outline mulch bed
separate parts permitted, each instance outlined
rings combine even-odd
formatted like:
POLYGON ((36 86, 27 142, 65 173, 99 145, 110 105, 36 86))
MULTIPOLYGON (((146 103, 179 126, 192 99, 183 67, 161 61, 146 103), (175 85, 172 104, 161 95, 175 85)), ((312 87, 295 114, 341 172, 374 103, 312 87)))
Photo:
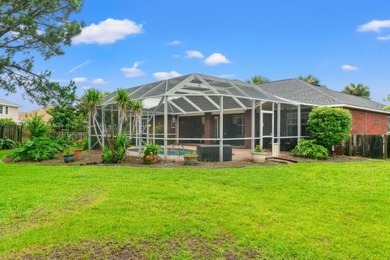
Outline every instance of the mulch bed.
MULTIPOLYGON (((221 163, 219 162, 199 162, 195 165, 191 166, 186 166, 183 161, 171 161, 167 162, 161 161, 155 164, 145 165, 141 157, 135 157, 127 156, 122 164, 101 164, 101 151, 83 151, 83 157, 81 160, 69 163, 64 163, 62 156, 60 156, 56 159, 49 160, 38 162, 12 162, 10 158, 7 156, 4 160, 5 163, 10 163, 21 164, 25 163, 41 165, 58 165, 73 166, 77 165, 81 166, 90 165, 102 165, 107 166, 107 165, 140 167, 159 168, 174 168, 178 167, 199 168, 237 168, 251 166, 263 166, 280 165, 280 163, 266 160, 264 164, 255 163, 249 160, 243 161, 230 161, 221 163)), ((372 159, 361 157, 354 157, 337 155, 331 157, 327 160, 316 160, 291 156, 290 152, 282 152, 281 157, 299 162, 299 163, 310 162, 342 162, 365 161, 371 160, 372 159)))

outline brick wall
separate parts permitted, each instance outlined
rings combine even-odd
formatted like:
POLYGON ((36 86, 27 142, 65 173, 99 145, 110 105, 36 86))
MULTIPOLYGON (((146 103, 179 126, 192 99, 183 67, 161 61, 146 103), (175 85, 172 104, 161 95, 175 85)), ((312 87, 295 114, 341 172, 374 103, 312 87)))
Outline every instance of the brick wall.
POLYGON ((387 121, 388 115, 384 114, 366 111, 349 109, 352 115, 352 130, 351 134, 355 135, 368 134, 372 135, 387 134, 387 121))

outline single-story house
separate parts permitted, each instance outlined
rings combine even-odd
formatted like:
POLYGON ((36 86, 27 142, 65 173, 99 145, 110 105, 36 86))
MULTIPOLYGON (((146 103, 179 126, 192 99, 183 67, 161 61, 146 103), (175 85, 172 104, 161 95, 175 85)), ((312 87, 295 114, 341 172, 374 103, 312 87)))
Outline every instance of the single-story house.
MULTIPOLYGON (((223 144, 229 144, 238 147, 252 149, 257 144, 265 148, 271 149, 276 142, 282 150, 292 149, 300 138, 309 136, 307 122, 309 113, 313 107, 320 106, 344 107, 350 110, 353 116, 353 134, 382 134, 387 133, 387 121, 390 111, 383 111, 383 105, 368 99, 353 96, 334 91, 324 87, 312 85, 298 79, 276 81, 260 85, 252 85, 242 81, 225 79, 199 74, 191 74, 183 76, 156 82, 127 89, 132 99, 142 100, 144 104, 144 109, 141 116, 134 115, 129 111, 124 127, 124 133, 135 138, 138 146, 150 141, 162 144, 164 148, 164 155, 167 156, 167 147, 172 144, 195 143, 218 144, 222 155, 223 144)), ((118 110, 115 104, 115 92, 104 99, 95 122, 97 135, 94 130, 91 117, 89 132, 91 148, 96 145, 98 137, 104 143, 104 133, 108 133, 119 124, 118 110)))
POLYGON ((1 98, 0 99, 0 119, 9 119, 13 120, 16 123, 18 123, 18 114, 19 108, 20 106, 14 103, 1 98))

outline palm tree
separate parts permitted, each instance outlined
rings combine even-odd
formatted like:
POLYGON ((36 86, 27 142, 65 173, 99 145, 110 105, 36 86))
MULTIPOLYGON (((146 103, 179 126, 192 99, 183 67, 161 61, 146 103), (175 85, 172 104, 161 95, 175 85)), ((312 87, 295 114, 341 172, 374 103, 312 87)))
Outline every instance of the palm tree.
POLYGON ((96 125, 97 117, 97 107, 100 106, 102 101, 103 97, 100 91, 96 89, 88 89, 82 98, 83 105, 88 109, 88 113, 92 121, 93 126, 95 134, 97 138, 97 140, 101 149, 103 149, 103 145, 101 141, 98 136, 97 131, 96 125))
POLYGON ((118 107, 119 112, 120 122, 118 132, 120 135, 122 132, 123 123, 125 122, 126 118, 126 114, 128 106, 131 106, 130 98, 130 94, 124 89, 118 89, 115 96, 115 100, 118 107))
POLYGON ((309 75, 305 77, 301 76, 299 76, 299 79, 311 84, 316 85, 320 85, 320 81, 319 78, 312 76, 314 75, 309 74, 309 75))
POLYGON ((367 98, 371 97, 370 96, 370 94, 369 87, 364 85, 360 83, 356 85, 352 83, 351 83, 347 86, 346 86, 342 92, 348 94, 357 96, 367 98))
POLYGON ((143 108, 143 104, 141 100, 134 100, 132 101, 131 102, 131 111, 134 116, 133 133, 133 134, 138 131, 139 125, 139 120, 141 116, 143 108))
POLYGON ((253 76, 250 80, 249 78, 246 82, 250 84, 257 85, 258 85, 269 82, 269 79, 260 75, 257 75, 253 76))

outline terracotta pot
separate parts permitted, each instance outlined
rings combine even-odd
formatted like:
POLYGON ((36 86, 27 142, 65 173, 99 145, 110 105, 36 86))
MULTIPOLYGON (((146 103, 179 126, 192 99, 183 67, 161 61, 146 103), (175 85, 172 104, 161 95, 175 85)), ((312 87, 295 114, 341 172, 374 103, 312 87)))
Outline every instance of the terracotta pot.
POLYGON ((80 149, 76 149, 72 150, 74 151, 74 159, 77 160, 77 161, 82 159, 82 155, 83 149, 79 148, 80 149))
POLYGON ((143 162, 146 164, 152 164, 157 163, 158 159, 158 155, 150 154, 146 154, 148 155, 144 155, 143 158, 143 162))

